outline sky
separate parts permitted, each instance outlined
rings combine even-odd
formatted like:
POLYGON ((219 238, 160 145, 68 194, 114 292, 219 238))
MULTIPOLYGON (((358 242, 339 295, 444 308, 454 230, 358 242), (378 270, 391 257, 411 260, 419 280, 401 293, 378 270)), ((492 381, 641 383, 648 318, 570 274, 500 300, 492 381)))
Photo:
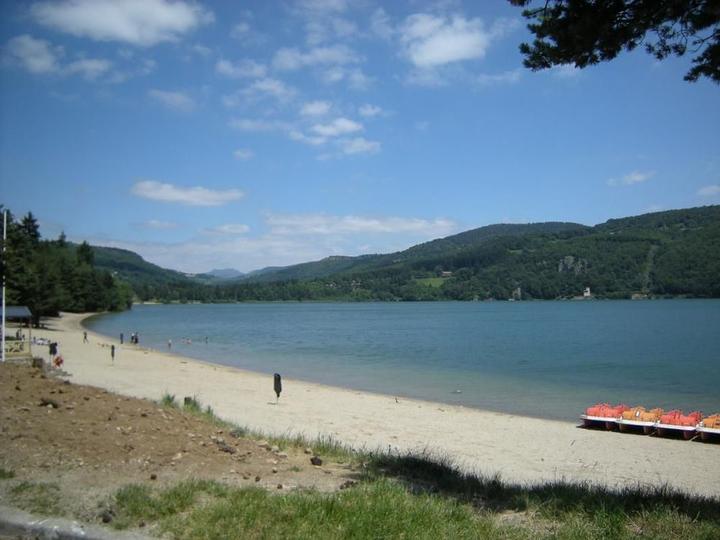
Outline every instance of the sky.
POLYGON ((59 0, 0 4, 0 201, 18 217, 32 210, 46 239, 65 232, 67 239, 129 249, 162 266, 192 273, 227 267, 244 271, 309 261, 329 256, 389 252, 487 224, 569 221, 593 225, 611 218, 662 210, 720 203, 720 86, 707 81, 684 82, 690 58, 656 60, 641 49, 582 71, 568 65, 535 73, 523 67, 518 45, 531 39, 520 10, 506 2, 327 0, 223 2, 179 0, 59 0))

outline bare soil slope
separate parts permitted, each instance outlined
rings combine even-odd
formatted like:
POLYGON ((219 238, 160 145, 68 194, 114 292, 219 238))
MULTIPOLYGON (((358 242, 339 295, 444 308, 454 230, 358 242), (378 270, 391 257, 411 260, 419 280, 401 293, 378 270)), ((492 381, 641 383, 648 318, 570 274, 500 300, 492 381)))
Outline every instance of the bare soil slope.
POLYGON ((44 485, 43 496, 53 498, 45 504, 51 512, 67 514, 86 521, 99 521, 110 498, 119 487, 131 483, 169 484, 188 478, 212 479, 235 485, 256 485, 275 491, 304 488, 334 491, 356 476, 348 464, 330 463, 324 456, 322 466, 311 465, 309 449, 288 448, 283 451, 269 443, 238 436, 198 415, 162 406, 152 401, 121 396, 94 387, 77 385, 41 370, 22 365, 0 364, 0 466, 8 478, 0 480, 0 499, 11 504, 32 508, 32 501, 23 501, 23 492, 32 497, 35 489, 17 489, 21 485, 44 485))

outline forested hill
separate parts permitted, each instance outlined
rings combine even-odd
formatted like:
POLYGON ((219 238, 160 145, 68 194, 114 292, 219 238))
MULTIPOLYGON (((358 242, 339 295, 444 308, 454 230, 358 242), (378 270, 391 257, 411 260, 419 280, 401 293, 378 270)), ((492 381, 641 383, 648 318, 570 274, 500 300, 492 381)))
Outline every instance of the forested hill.
POLYGON ((594 298, 614 298, 680 296, 720 298, 720 205, 697 208, 660 212, 613 220, 593 227, 572 223, 504 224, 487 226, 414 246, 402 252, 354 257, 333 257, 283 268, 270 268, 249 274, 234 282, 222 281, 210 286, 175 272, 167 279, 156 273, 152 283, 147 279, 139 281, 126 272, 122 275, 128 279, 141 300, 218 302, 293 300, 419 300, 549 299, 577 297, 588 286, 594 298))
POLYGON ((595 298, 663 297, 667 296, 720 297, 720 206, 707 206, 610 220, 594 227, 571 223, 506 224, 492 225, 421 244, 400 252, 356 257, 335 257, 283 268, 266 268, 232 281, 210 274, 191 276, 151 264, 135 253, 120 249, 71 244, 63 239, 42 241, 32 214, 11 225, 7 261, 10 300, 34 306, 40 314, 64 310, 122 309, 133 296, 136 300, 168 302, 197 302, 361 300, 405 301, 426 300, 545 299, 578 297, 587 286, 595 298))
POLYGON ((501 237, 517 237, 546 234, 571 235, 582 234, 592 228, 580 224, 555 222, 528 224, 497 224, 466 231, 458 234, 416 245, 404 251, 380 255, 365 255, 356 257, 334 256, 317 261, 279 268, 267 269, 257 273, 250 273, 242 279, 248 282, 269 282, 299 279, 303 280, 321 278, 341 273, 357 273, 395 268, 429 259, 441 258, 446 259, 469 249, 476 248, 486 243, 501 237))

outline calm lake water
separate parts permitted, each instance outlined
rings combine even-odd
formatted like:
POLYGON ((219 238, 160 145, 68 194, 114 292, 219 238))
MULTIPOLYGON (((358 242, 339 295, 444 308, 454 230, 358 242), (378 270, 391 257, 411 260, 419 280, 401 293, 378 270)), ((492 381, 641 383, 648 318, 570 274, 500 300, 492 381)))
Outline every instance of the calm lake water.
POLYGON ((131 332, 139 332, 141 345, 167 351, 167 339, 172 339, 174 353, 224 365, 349 388, 545 418, 576 419, 585 407, 600 400, 720 413, 720 300, 672 300, 668 301, 507 302, 464 303, 454 302, 420 303, 284 303, 217 305, 141 305, 122 313, 94 317, 86 325, 94 331, 116 338, 123 332, 127 342, 131 332), (182 344, 183 338, 191 338, 192 344, 182 344))

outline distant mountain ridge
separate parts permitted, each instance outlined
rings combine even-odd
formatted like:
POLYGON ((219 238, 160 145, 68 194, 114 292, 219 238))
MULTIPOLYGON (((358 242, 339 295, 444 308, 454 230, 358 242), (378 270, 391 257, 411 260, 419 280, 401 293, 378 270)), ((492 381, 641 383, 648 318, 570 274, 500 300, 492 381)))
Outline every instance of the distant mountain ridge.
POLYGON ((227 268, 223 269, 214 269, 203 274, 214 277, 219 279, 226 280, 239 278, 245 275, 244 273, 232 268, 227 268))
POLYGON ((298 279, 311 279, 327 277, 337 273, 348 272, 359 272, 391 267, 399 264, 422 260, 428 257, 451 256, 471 247, 480 245, 500 237, 518 237, 535 234, 556 234, 561 233, 580 234, 593 228, 580 224, 561 222, 544 222, 529 224, 495 224, 474 229, 443 238, 430 241, 413 246, 405 250, 388 254, 363 255, 354 257, 346 256, 332 256, 316 261, 272 269, 267 269, 260 272, 247 274, 243 280, 250 282, 265 282, 298 279))
POLYGON ((120 256, 119 265, 98 257, 103 266, 127 278, 140 298, 174 301, 229 302, 251 300, 470 300, 494 299, 573 298, 589 287, 592 297, 611 298, 678 296, 720 297, 720 205, 659 212, 611 220, 593 227, 575 223, 556 222, 490 225, 423 243, 395 253, 355 256, 336 256, 285 267, 269 267, 232 279, 222 280, 210 274, 189 277, 148 263, 134 253, 97 247, 106 255, 120 256))

